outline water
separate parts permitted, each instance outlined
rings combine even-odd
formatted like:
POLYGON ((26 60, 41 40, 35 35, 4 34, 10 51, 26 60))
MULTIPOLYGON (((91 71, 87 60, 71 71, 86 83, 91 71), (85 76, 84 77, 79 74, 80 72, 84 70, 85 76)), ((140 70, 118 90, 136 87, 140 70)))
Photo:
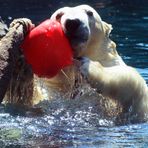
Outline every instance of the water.
MULTIPOLYGON (((39 148, 55 147, 74 148, 72 147, 87 148, 102 148, 115 147, 139 148, 148 147, 148 124, 146 123, 127 125, 119 126, 115 126, 113 120, 107 120, 99 115, 95 106, 91 101, 83 99, 77 105, 77 100, 71 100, 61 101, 58 97, 56 100, 49 103, 45 102, 40 105, 44 111, 43 115, 40 109, 30 109, 7 106, 0 106, 0 147, 9 147, 13 148, 26 147, 41 147, 39 148)), ((6 23, 9 23, 12 19, 20 17, 27 17, 33 20, 37 24, 50 16, 52 12, 61 7, 67 5, 72 6, 86 3, 94 7, 105 21, 112 24, 114 29, 111 35, 111 37, 117 44, 118 51, 126 63, 136 68, 148 83, 148 31, 148 0, 137 0, 133 1, 123 0, 99 0, 101 1, 92 0, 72 2, 71 0, 67 1, 57 1, 43 0, 40 2, 33 0, 28 1, 22 0, 21 2, 18 0, 0 0, 0 14, 6 23)))

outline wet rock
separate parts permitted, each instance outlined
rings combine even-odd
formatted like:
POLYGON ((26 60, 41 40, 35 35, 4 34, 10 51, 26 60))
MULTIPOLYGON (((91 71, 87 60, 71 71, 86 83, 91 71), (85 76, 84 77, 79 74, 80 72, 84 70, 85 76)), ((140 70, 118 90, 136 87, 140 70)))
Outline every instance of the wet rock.
MULTIPOLYGON (((6 26, 5 25, 1 25, 1 35, 3 36, 0 41, 0 101, 1 103, 6 93, 7 90, 8 92, 8 96, 6 102, 21 103, 28 103, 28 98, 29 100, 32 96, 33 92, 33 74, 31 69, 29 65, 26 64, 25 59, 20 48, 20 45, 24 39, 24 38, 27 33, 31 28, 33 26, 30 20, 25 18, 23 19, 17 19, 12 22, 9 28, 7 33, 5 35, 6 30, 6 26), (5 34, 4 36, 2 35, 5 34), (24 100, 26 99, 27 101, 24 100)), ((3 22, 0 23, 3 24, 3 22)))

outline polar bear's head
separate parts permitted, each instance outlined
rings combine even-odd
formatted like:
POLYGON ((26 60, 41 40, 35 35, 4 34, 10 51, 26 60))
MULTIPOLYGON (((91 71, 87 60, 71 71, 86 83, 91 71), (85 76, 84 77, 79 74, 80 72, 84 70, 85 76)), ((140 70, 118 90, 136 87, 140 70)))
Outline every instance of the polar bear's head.
POLYGON ((103 21, 102 20, 98 13, 91 7, 87 5, 79 5, 81 6, 71 7, 65 7, 57 10, 51 17, 51 19, 56 20, 60 22, 62 26, 62 28, 64 32, 68 38, 71 44, 74 51, 76 57, 85 56, 91 55, 91 54, 95 56, 96 53, 95 50, 98 50, 101 45, 104 41, 107 35, 108 37, 112 28, 111 25, 108 24, 103 21))

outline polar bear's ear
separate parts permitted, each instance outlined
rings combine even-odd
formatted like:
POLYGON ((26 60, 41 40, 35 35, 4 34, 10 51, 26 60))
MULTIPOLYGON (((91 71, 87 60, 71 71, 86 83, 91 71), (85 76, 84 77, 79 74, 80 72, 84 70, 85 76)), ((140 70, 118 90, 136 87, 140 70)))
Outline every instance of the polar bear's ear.
POLYGON ((59 9, 60 10, 58 10, 54 13, 51 15, 50 19, 54 20, 58 20, 61 19, 61 18, 64 13, 59 9))
POLYGON ((102 21, 103 29, 105 36, 109 37, 110 34, 112 30, 113 29, 111 24, 105 23, 107 22, 102 21))
POLYGON ((63 15, 65 13, 61 11, 58 11, 56 12, 52 15, 50 19, 59 21, 63 15))
POLYGON ((65 13, 66 12, 68 11, 69 7, 64 7, 62 8, 61 8, 56 11, 51 15, 50 19, 59 21, 61 18, 65 13))
POLYGON ((66 11, 67 11, 68 7, 64 7, 62 8, 61 8, 57 10, 51 15, 50 19, 59 21, 66 11))

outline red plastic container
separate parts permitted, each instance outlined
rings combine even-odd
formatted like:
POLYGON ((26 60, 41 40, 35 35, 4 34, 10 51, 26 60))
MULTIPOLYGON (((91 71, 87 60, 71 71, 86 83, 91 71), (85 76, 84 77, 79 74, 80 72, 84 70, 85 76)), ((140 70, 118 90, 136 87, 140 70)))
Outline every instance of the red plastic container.
POLYGON ((21 46, 21 48, 22 48, 27 61, 32 67, 34 73, 41 77, 47 77, 49 78, 55 76, 61 69, 65 67, 73 64, 72 56, 73 57, 72 49, 69 42, 64 33, 59 22, 51 20, 46 20, 32 30, 30 32, 25 39, 21 46))

